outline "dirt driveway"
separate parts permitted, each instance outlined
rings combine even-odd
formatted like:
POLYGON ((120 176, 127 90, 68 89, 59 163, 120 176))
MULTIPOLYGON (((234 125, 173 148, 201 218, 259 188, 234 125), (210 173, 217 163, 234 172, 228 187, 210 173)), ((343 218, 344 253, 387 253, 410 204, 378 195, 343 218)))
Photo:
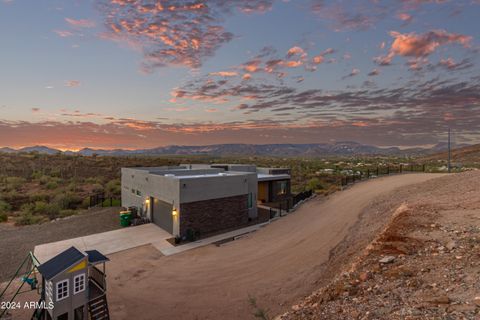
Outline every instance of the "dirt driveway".
MULTIPOLYGON (((249 296, 255 298, 258 306, 267 308, 271 316, 284 311, 297 300, 310 293, 319 285, 318 281, 327 275, 326 271, 333 267, 326 268, 330 254, 352 230, 365 207, 380 195, 393 191, 397 188, 425 181, 439 176, 431 174, 408 174, 382 178, 360 183, 342 192, 338 192, 325 200, 316 199, 306 203, 296 212, 273 223, 246 238, 218 247, 213 245, 170 256, 163 256, 150 245, 111 255, 108 267, 109 302, 112 319, 253 319, 249 296)), ((363 227, 362 234, 369 233, 363 227)))

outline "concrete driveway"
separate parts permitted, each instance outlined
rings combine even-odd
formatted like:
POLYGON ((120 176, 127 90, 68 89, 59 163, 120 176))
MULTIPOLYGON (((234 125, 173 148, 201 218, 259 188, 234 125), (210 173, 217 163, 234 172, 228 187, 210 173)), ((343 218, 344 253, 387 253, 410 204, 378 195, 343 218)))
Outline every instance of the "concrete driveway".
POLYGON ((72 246, 74 246, 82 251, 91 250, 95 249, 106 255, 148 244, 154 244, 157 249, 165 249, 174 247, 165 240, 173 236, 154 224, 151 223, 138 226, 130 227, 112 231, 106 232, 50 243, 38 245, 34 248, 34 253, 40 263, 44 263, 56 255, 72 246))

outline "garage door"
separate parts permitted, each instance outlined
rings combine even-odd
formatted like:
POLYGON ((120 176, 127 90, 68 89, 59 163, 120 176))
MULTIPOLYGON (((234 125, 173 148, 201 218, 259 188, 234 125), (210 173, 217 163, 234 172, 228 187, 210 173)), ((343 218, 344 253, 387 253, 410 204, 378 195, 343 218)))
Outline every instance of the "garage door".
POLYGON ((171 213, 173 208, 172 204, 154 198, 153 204, 152 221, 154 223, 163 229, 172 234, 173 234, 173 218, 171 213))

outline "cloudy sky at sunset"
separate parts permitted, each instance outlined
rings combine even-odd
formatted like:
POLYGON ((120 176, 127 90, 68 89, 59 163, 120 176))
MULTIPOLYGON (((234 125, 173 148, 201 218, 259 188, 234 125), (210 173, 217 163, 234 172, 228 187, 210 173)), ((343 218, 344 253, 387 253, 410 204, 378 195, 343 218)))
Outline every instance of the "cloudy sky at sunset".
POLYGON ((151 0, 90 0, 54 1, 0 0, 0 146, 20 147, 32 145, 45 145, 61 149, 98 148, 145 148, 176 144, 197 145, 224 143, 319 143, 349 140, 381 146, 425 146, 444 141, 448 126, 454 130, 458 142, 480 143, 480 0, 372 0, 338 1, 316 0, 151 0))

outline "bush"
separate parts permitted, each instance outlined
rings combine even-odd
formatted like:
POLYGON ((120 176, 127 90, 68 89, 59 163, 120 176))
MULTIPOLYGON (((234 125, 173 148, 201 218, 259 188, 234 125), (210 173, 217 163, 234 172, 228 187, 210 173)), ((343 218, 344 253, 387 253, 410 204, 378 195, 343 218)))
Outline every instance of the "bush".
POLYGON ((71 216, 77 214, 77 211, 76 210, 66 209, 67 210, 62 210, 59 212, 59 216, 62 217, 66 217, 71 216))
POLYGON ((44 174, 40 171, 34 171, 31 175, 31 179, 34 180, 39 180, 43 175, 44 174))
POLYGON ((306 185, 307 190, 311 190, 313 191, 317 190, 324 189, 324 186, 320 180, 321 179, 315 178, 311 178, 307 183, 307 187, 306 185))
POLYGON ((82 200, 81 208, 86 209, 88 209, 90 205, 90 197, 85 197, 87 198, 84 198, 83 202, 82 200))
POLYGON ((104 191, 104 187, 102 185, 98 184, 94 184, 92 187, 92 191, 95 193, 103 193, 104 191))
POLYGON ((6 222, 8 219, 8 215, 5 213, 0 213, 0 223, 2 222, 6 222))
POLYGON ((10 211, 11 209, 11 208, 10 204, 2 200, 0 200, 0 213, 5 213, 10 211))
POLYGON ((69 192, 66 193, 57 195, 54 200, 54 203, 58 205, 58 206, 61 210, 68 209, 77 209, 77 207, 81 204, 83 199, 79 196, 73 193, 69 192))
POLYGON ((35 207, 33 212, 36 214, 45 215, 49 217, 50 219, 54 219, 58 216, 60 212, 60 208, 57 204, 53 203, 46 203, 42 201, 38 201, 35 203, 35 207))
POLYGON ((47 202, 50 200, 50 195, 46 193, 36 193, 29 196, 29 200, 32 202, 42 201, 47 202))
POLYGON ((42 175, 39 179, 40 186, 41 185, 45 185, 50 182, 50 177, 45 175, 42 175))
POLYGON ((35 209, 35 204, 31 203, 26 203, 22 205, 20 209, 22 212, 26 212, 33 213, 35 209))
POLYGON ((40 223, 44 218, 45 217, 34 215, 28 211, 22 211, 22 213, 16 219, 16 224, 21 225, 28 225, 40 223))
POLYGON ((117 180, 112 180, 107 183, 105 187, 106 191, 106 196, 109 197, 113 197, 120 196, 121 194, 121 185, 120 180, 116 179, 117 180))
POLYGON ((109 197, 108 199, 104 200, 102 204, 103 207, 120 207, 121 205, 121 200, 117 199, 112 199, 111 201, 109 197))
POLYGON ((26 182, 26 179, 21 177, 7 177, 5 180, 6 183, 9 188, 13 189, 17 189, 23 184, 26 182))
POLYGON ((50 190, 56 189, 58 186, 58 184, 54 181, 50 181, 46 184, 46 188, 50 190))

